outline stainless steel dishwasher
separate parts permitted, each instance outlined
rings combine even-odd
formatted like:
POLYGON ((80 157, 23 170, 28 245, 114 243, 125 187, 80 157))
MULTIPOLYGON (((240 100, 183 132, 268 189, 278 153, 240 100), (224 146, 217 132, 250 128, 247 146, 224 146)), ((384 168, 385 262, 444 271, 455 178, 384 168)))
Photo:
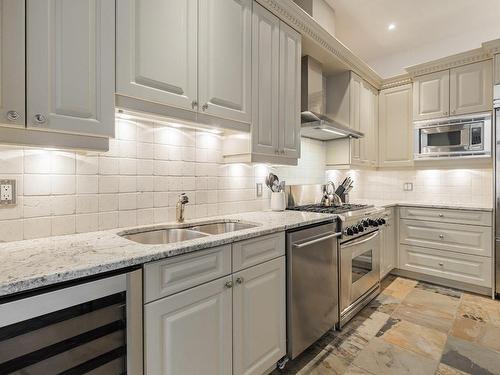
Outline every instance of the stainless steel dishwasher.
POLYGON ((335 223, 329 222, 287 232, 287 354, 290 359, 294 359, 308 347, 316 341, 338 322, 339 314, 338 281, 338 252, 337 238, 342 234, 335 223))

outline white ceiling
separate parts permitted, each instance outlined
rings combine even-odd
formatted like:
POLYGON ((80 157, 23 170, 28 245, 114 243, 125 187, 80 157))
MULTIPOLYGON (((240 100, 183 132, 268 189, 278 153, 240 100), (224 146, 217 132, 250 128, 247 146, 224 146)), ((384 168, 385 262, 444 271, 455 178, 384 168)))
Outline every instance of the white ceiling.
POLYGON ((383 77, 387 78, 404 72, 405 67, 428 61, 480 47, 482 42, 500 38, 500 0, 326 0, 335 11, 335 36, 366 62, 383 77), (394 31, 388 31, 389 23, 395 23, 396 27, 394 31))

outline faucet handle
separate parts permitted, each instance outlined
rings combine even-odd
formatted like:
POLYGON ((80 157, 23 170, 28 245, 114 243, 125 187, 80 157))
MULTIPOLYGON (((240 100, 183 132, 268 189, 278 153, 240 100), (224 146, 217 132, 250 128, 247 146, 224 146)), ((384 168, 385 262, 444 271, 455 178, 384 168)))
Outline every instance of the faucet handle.
POLYGON ((183 204, 185 204, 189 203, 189 199, 187 195, 185 194, 187 193, 181 193, 179 196, 179 202, 183 204))

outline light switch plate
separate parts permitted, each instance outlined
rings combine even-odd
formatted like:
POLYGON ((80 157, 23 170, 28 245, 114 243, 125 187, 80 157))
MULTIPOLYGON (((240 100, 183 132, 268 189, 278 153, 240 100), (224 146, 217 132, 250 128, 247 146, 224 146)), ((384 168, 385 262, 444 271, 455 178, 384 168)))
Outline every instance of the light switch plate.
POLYGON ((263 193, 263 184, 261 183, 256 183, 256 195, 257 197, 261 197, 263 193))
POLYGON ((6 206, 15 205, 16 203, 16 180, 0 180, 0 206, 6 206))

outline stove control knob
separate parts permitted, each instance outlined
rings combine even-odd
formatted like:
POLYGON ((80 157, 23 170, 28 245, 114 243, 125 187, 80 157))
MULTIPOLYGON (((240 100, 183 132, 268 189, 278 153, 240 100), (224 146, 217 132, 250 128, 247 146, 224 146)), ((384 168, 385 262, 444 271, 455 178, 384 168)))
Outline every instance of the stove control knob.
POLYGON ((356 228, 358 227, 354 225, 353 227, 352 225, 352 230, 354 234, 358 234, 359 232, 358 228, 356 228))
POLYGON ((357 227, 359 232, 363 232, 364 231, 364 227, 363 224, 359 223, 358 225, 357 223, 357 227))
POLYGON ((352 236, 354 233, 352 229, 352 228, 349 227, 345 229, 345 234, 349 236, 352 236))
POLYGON ((387 222, 386 221, 384 218, 381 218, 377 219, 377 220, 379 224, 379 225, 383 225, 387 222))
POLYGON ((361 220, 361 224, 366 228, 367 226, 368 228, 370 224, 369 223, 369 219, 365 218, 366 219, 361 220))
POLYGON ((376 227, 378 226, 378 222, 376 220, 370 219, 369 222, 370 226, 376 227))

